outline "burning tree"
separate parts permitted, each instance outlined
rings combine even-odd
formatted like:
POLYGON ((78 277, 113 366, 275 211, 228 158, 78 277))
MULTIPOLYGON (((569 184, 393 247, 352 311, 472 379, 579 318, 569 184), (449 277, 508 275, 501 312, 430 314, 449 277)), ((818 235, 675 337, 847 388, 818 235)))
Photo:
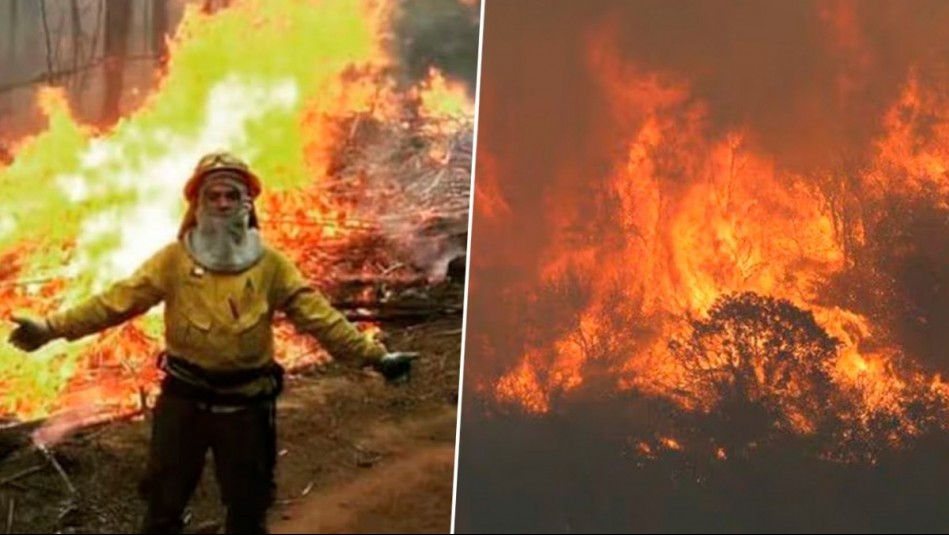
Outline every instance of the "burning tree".
POLYGON ((692 319, 687 336, 670 342, 670 351, 684 371, 685 384, 681 391, 691 405, 704 407, 718 417, 712 427, 731 447, 741 447, 776 430, 813 431, 826 425, 833 413, 830 409, 834 388, 830 371, 839 343, 816 322, 813 315, 788 301, 748 292, 722 296, 711 306, 706 319, 692 319))
POLYGON ((909 444, 909 439, 944 427, 946 412, 942 382, 933 382, 898 355, 887 356, 884 370, 868 370, 857 378, 845 380, 840 377, 842 342, 829 334, 816 320, 813 313, 785 300, 748 292, 723 295, 712 305, 706 317, 690 320, 687 333, 669 342, 670 353, 680 370, 677 394, 681 405, 700 412, 674 410, 681 432, 697 431, 696 443, 711 440, 731 455, 782 437, 796 444, 811 443, 811 454, 834 460, 875 462, 886 449, 898 449, 909 444), (897 381, 878 381, 880 373, 901 378, 897 381))

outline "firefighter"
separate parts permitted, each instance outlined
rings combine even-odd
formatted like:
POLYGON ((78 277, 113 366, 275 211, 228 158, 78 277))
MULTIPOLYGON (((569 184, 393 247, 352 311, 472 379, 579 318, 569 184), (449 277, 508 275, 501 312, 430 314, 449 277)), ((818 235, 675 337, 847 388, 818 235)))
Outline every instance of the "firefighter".
POLYGON ((73 308, 39 319, 17 316, 9 341, 22 350, 33 351, 55 339, 75 340, 129 320, 164 302, 165 348, 159 362, 165 374, 154 410, 148 466, 140 489, 148 506, 142 529, 146 533, 181 533, 183 512, 199 480, 209 448, 213 453, 217 478, 227 510, 226 528, 229 533, 266 533, 266 512, 274 502, 276 451, 275 400, 282 390, 282 369, 274 360, 274 340, 272 322, 275 312, 282 310, 299 331, 313 335, 336 359, 371 366, 391 381, 408 374, 416 353, 392 352, 354 328, 284 255, 262 243, 253 201, 261 194, 261 181, 244 162, 228 153, 212 153, 201 159, 183 190, 189 205, 176 241, 162 248, 131 276, 73 308))

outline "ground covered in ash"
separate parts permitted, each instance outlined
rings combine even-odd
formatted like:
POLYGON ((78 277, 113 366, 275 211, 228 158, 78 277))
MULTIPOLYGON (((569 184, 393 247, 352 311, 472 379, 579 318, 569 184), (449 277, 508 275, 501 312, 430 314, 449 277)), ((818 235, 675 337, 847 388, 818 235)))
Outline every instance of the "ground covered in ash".
MULTIPOLYGON (((276 533, 448 533, 450 528, 461 330, 461 315, 405 326, 384 328, 392 335, 386 341, 391 349, 420 351, 422 355, 408 384, 388 385, 380 377, 336 364, 289 379, 279 407, 278 505, 272 510, 271 529, 276 533)), ((72 499, 63 480, 36 448, 23 447, 6 452, 0 464, 0 529, 16 533, 137 533, 144 508, 136 489, 145 465, 149 433, 148 419, 111 423, 84 430, 56 446, 55 454, 79 493, 72 499)), ((190 505, 187 533, 215 533, 224 530, 210 456, 205 475, 190 505)))

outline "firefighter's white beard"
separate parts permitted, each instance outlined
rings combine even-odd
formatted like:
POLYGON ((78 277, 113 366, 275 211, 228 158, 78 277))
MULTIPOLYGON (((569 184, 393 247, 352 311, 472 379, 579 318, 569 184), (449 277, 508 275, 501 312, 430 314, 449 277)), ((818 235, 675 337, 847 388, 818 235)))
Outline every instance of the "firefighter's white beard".
POLYGON ((212 271, 229 272, 239 272, 253 265, 263 255, 263 246, 259 232, 248 225, 250 213, 249 206, 243 207, 230 214, 222 215, 209 213, 200 204, 196 212, 197 225, 186 234, 184 242, 192 257, 204 267, 212 271))

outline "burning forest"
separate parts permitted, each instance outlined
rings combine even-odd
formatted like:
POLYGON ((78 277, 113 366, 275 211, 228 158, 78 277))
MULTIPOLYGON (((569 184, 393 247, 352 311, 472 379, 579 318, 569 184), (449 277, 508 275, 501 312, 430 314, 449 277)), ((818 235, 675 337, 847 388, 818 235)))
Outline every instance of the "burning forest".
MULTIPOLYGON (((257 207, 264 240, 285 252, 360 329, 402 340, 418 336, 443 322, 460 323, 467 235, 475 88, 465 82, 473 78, 451 54, 437 56, 438 44, 419 32, 418 27, 445 32, 446 20, 477 37, 477 4, 445 2, 438 13, 425 13, 420 2, 244 0, 225 2, 172 2, 182 9, 176 30, 156 40, 160 52, 152 86, 123 108, 113 97, 102 120, 88 120, 88 96, 79 99, 76 63, 57 73, 53 63, 29 91, 45 125, 19 137, 5 132, 0 181, 4 209, 0 215, 0 315, 45 314, 73 305, 129 274, 161 245, 173 241, 184 210, 181 190, 200 154, 223 149, 242 154, 263 178, 266 187, 257 207)), ((58 444, 82 458, 70 436, 86 433, 93 425, 143 416, 154 402, 160 375, 155 362, 163 340, 160 309, 128 324, 73 343, 54 343, 29 356, 0 344, 0 455, 22 455, 23 440, 36 446, 68 484, 71 495, 78 492, 50 449, 58 444)), ((434 343, 421 374, 433 375, 411 387, 417 408, 446 405, 455 410, 460 329, 434 343)), ((314 342, 283 322, 277 326, 276 357, 294 376, 330 372, 332 359, 314 342)), ((73 29, 98 7, 97 21, 111 24, 116 2, 73 2, 73 29)), ((116 51, 105 41, 74 51, 73 60, 104 51, 88 68, 114 68, 116 51)), ((54 13, 42 12, 49 58, 69 57, 55 32, 54 13)), ((0 482, 24 492, 24 478, 43 468, 32 467, 0 482)), ((381 457, 354 443, 360 467, 374 465, 381 457)), ((22 515, 4 493, 0 502, 12 525, 22 515)), ((359 417, 399 409, 381 405, 359 417)), ((99 518, 99 529, 126 529, 99 518)), ((324 422, 315 416, 297 426, 301 429, 324 422)), ((170 4, 152 2, 148 17, 170 4)), ((342 398, 366 395, 360 386, 342 398)), ((337 448, 350 451, 344 437, 337 448)))
POLYGON ((949 386, 941 379, 949 369, 944 357, 949 226, 946 107, 945 36, 935 29, 949 12, 934 3, 792 2, 780 6, 737 2, 672 9, 655 2, 601 2, 578 8, 563 2, 519 6, 518 12, 488 3, 473 235, 465 410, 459 477, 459 531, 481 531, 521 523, 524 530, 839 530, 940 529, 937 486, 949 468, 934 455, 949 437, 949 386), (495 492, 522 507, 491 512, 495 492), (522 478, 513 488, 499 485, 514 472, 522 478), (569 35, 561 45, 548 42, 553 34, 569 35), (538 97, 526 104, 522 84, 538 97), (900 496, 909 484, 920 489, 900 496))

